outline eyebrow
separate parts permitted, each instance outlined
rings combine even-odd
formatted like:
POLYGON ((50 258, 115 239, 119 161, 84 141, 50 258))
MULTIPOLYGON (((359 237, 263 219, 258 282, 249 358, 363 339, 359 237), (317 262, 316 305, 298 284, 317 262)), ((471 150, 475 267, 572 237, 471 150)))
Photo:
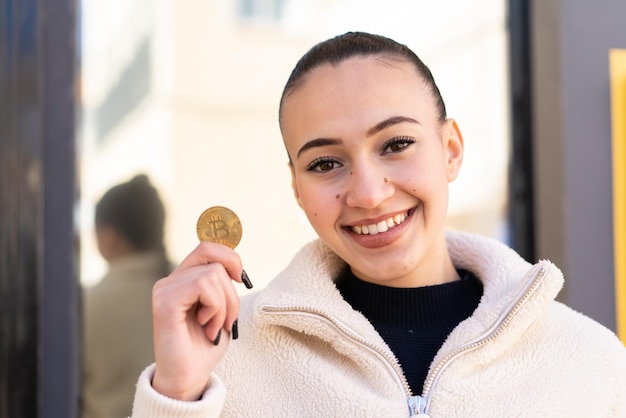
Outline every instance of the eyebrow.
POLYGON ((406 122, 412 123, 419 124, 419 122, 411 117, 401 116, 394 116, 380 122, 373 127, 367 131, 366 136, 370 137, 387 128, 394 125, 406 122))
MULTIPOLYGON (((410 117, 402 116, 393 116, 378 123, 366 132, 366 136, 370 137, 387 128, 394 125, 407 122, 411 123, 420 124, 417 120, 410 117)), ((327 138, 316 138, 306 143, 298 150, 297 155, 298 159, 304 151, 313 148, 334 145, 339 145, 343 143, 343 141, 339 139, 327 138)))
POLYGON ((318 138, 307 142, 298 150, 297 157, 299 157, 305 151, 312 148, 333 145, 339 145, 344 142, 338 139, 326 138, 318 138))

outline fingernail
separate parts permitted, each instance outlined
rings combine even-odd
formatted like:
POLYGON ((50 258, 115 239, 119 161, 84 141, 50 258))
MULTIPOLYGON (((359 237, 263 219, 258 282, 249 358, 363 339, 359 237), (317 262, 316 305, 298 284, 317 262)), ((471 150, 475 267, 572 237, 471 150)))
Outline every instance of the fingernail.
POLYGON ((238 338, 238 319, 237 319, 233 322, 232 327, 232 339, 235 340, 238 338))
POLYGON ((246 287, 246 288, 250 289, 253 288, 253 285, 244 269, 243 271, 242 269, 242 276, 241 274, 242 281, 246 287))
POLYGON ((214 341, 214 345, 218 345, 221 337, 221 330, 222 332, 221 328, 218 332, 218 333, 214 341))

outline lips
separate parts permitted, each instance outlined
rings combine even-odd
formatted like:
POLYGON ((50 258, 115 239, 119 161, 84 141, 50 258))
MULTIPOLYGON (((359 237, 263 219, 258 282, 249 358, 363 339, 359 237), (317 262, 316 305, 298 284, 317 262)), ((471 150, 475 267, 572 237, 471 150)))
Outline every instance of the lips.
POLYGON ((349 227, 353 232, 359 235, 376 235, 380 233, 386 232, 391 229, 401 224, 405 221, 408 216, 408 213, 400 213, 381 221, 377 223, 366 225, 360 225, 349 227))

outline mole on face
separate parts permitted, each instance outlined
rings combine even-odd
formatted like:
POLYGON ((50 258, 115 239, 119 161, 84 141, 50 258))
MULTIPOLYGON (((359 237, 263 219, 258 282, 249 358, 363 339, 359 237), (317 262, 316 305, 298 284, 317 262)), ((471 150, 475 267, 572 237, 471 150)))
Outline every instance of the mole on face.
POLYGON ((388 183, 388 180, 385 176, 384 181, 386 183, 388 183))
POLYGON ((341 195, 339 194, 338 193, 335 197, 337 198, 335 199, 340 199, 341 195))

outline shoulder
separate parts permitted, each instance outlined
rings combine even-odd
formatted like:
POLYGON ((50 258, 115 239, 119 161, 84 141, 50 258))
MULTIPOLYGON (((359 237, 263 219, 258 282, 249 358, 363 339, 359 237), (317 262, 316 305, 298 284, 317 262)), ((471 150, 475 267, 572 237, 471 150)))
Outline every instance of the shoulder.
POLYGON ((612 345, 616 345, 618 351, 623 352, 626 356, 626 348, 613 331, 583 313, 579 312, 560 302, 556 301, 549 305, 550 314, 546 316, 546 320, 552 321, 553 325, 561 330, 560 334, 578 342, 587 344, 612 345))
POLYGON ((552 342, 561 348, 561 358, 576 369, 577 376, 573 376, 583 383, 583 379, 591 383, 587 388, 587 393, 601 403, 610 406, 613 415, 620 416, 626 412, 626 347, 613 331, 589 317, 561 303, 555 301, 550 308, 550 312, 546 319, 550 324, 555 336, 552 342))
POLYGON ((601 374, 612 375, 623 374, 626 379, 626 347, 613 331, 589 317, 555 300, 549 307, 542 320, 544 332, 549 335, 548 339, 550 343, 560 347, 563 356, 581 365, 592 365, 601 374))

